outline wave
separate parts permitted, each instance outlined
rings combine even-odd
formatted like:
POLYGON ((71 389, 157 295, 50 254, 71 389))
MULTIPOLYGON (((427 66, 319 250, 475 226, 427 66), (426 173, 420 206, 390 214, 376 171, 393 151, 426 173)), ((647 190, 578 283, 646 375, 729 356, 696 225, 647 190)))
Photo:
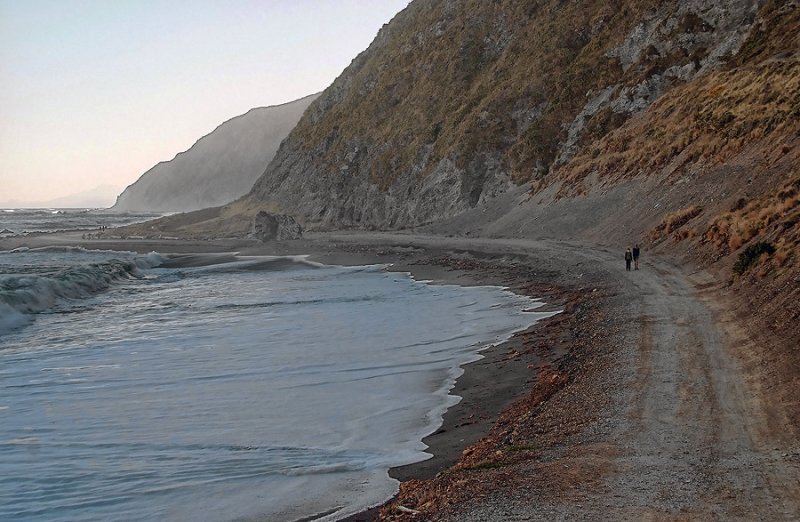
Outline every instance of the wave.
MULTIPOLYGON (((110 288, 113 284, 146 277, 144 270, 158 266, 164 260, 158 253, 152 253, 142 256, 137 256, 130 259, 112 259, 102 262, 63 267, 49 273, 35 274, 0 274, 0 335, 28 324, 33 320, 32 315, 48 311, 64 301, 83 299, 110 288)), ((49 247, 45 249, 38 249, 19 251, 20 254, 35 251, 92 252, 74 247, 49 247)))
POLYGON ((248 309, 267 308, 281 306, 310 305, 325 304, 343 304, 361 302, 385 302, 386 298, 379 296, 365 295, 367 296, 341 297, 332 297, 312 299, 281 300, 251 303, 230 303, 218 305, 213 308, 216 310, 239 309, 248 309))
POLYGON ((162 266, 166 268, 187 268, 202 269, 194 272, 213 272, 266 271, 285 271, 295 269, 313 269, 325 267, 325 265, 308 260, 306 256, 241 256, 236 253, 227 253, 225 254, 174 254, 164 261, 162 266))

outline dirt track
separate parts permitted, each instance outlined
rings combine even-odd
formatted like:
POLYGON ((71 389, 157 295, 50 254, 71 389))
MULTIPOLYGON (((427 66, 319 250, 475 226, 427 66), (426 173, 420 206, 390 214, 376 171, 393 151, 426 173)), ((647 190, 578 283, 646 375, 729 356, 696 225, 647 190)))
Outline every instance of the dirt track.
MULTIPOLYGON (((576 244, 520 240, 498 240, 355 234, 338 237, 346 241, 420 246, 424 248, 476 250, 498 256, 536 252, 559 263, 600 274, 615 294, 615 314, 623 314, 619 344, 613 351, 614 362, 604 376, 612 404, 593 425, 540 458, 550 471, 557 467, 579 475, 601 470, 599 480, 579 480, 564 494, 544 494, 542 488, 498 490, 492 495, 435 515, 431 518, 458 521, 568 520, 800 520, 800 446, 778 433, 766 433, 764 408, 770 398, 745 384, 758 376, 744 375, 730 341, 737 338, 737 347, 755 348, 742 343, 743 333, 734 322, 719 320, 721 304, 716 301, 718 284, 706 273, 687 274, 679 267, 662 260, 644 259, 641 271, 624 272, 619 252, 601 251, 576 244)), ((528 469, 535 474, 542 466, 528 469)))
POLYGON ((673 518, 679 514, 690 519, 797 519, 800 515, 797 502, 800 468, 788 458, 798 448, 776 449, 760 430, 765 421, 755 408, 758 402, 748 394, 739 370, 728 350, 729 331, 736 325, 720 323, 681 270, 664 263, 647 263, 647 276, 631 279, 634 294, 641 302, 636 319, 639 326, 636 385, 629 391, 630 406, 621 422, 626 426, 622 453, 617 462, 619 472, 610 479, 609 486, 620 501, 610 510, 596 511, 618 519, 652 519, 673 518))

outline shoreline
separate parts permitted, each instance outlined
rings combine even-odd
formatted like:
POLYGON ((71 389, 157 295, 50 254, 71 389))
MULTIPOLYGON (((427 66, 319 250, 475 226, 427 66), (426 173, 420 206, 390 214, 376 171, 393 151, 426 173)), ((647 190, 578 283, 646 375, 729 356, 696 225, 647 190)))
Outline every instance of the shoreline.
MULTIPOLYGON (((309 255, 312 260, 330 264, 391 264, 391 270, 410 272, 417 278, 462 284, 492 284, 541 298, 565 312, 537 322, 535 327, 483 352, 484 358, 467 366, 451 392, 465 398, 446 412, 443 427, 423 440, 438 457, 392 471, 403 480, 398 494, 382 505, 343 519, 351 521, 483 521, 577 519, 677 519, 717 520, 722 512, 727 518, 746 520, 755 513, 776 519, 799 510, 800 449, 793 438, 780 435, 795 432, 794 403, 779 395, 777 404, 763 383, 772 383, 774 363, 762 349, 750 323, 739 317, 724 277, 671 257, 645 251, 641 271, 625 272, 620 250, 574 241, 424 235, 413 232, 348 232, 309 234, 301 241, 262 244, 247 240, 175 241, 76 241, 67 237, 38 238, 27 246, 78 244, 85 247, 169 253, 237 252, 241 255, 309 255)), ((23 246, 0 239, 0 250, 23 246)))
MULTIPOLYGON (((504 287, 517 294, 535 298, 545 302, 536 312, 563 310, 567 303, 575 300, 575 292, 557 286, 551 281, 555 272, 548 270, 541 272, 537 281, 525 279, 526 267, 510 265, 500 257, 490 254, 486 260, 478 263, 466 254, 450 255, 446 250, 379 245, 347 244, 331 244, 315 239, 277 244, 265 244, 244 240, 82 240, 77 233, 53 233, 12 239, 0 240, 0 248, 7 250, 21 246, 32 248, 52 246, 78 246, 89 249, 132 251, 143 253, 154 251, 165 254, 214 253, 237 253, 241 255, 307 255, 312 261, 333 265, 387 264, 390 271, 409 273, 415 280, 464 286, 488 285, 504 287)), ((543 325, 562 320, 551 317, 540 320, 526 330, 513 334, 510 338, 481 351, 479 360, 461 366, 462 372, 448 394, 462 398, 459 402, 446 410, 441 425, 422 441, 432 455, 430 459, 388 469, 389 475, 400 482, 429 479, 457 463, 465 449, 486 436, 505 408, 525 395, 536 380, 539 369, 557 364, 557 359, 564 355, 562 350, 549 351, 544 347, 541 332, 543 325)), ((349 522, 374 520, 383 504, 340 519, 349 522)))

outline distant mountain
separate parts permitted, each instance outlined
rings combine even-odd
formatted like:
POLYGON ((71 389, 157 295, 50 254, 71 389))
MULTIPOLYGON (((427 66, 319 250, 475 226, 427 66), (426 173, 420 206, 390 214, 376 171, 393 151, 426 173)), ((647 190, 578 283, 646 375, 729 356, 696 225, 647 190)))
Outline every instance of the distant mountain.
POLYGON ((106 184, 94 188, 65 196, 49 200, 25 201, 13 200, 0 202, 0 207, 7 208, 106 208, 112 205, 116 196, 119 192, 120 187, 106 184))
POLYGON ((119 211, 151 211, 156 212, 187 211, 222 205, 247 193, 273 157, 281 142, 290 132, 311 102, 318 98, 318 93, 292 102, 276 106, 255 108, 220 125, 214 131, 198 140, 193 146, 170 161, 160 163, 149 170, 119 195, 111 210, 119 211))

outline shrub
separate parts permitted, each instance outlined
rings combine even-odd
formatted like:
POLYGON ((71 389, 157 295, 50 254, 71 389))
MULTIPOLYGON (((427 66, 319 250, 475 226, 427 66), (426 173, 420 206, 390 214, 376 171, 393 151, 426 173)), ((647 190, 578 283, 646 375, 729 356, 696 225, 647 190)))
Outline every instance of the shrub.
POLYGON ((743 242, 741 235, 737 232, 732 232, 729 237, 727 242, 729 250, 732 251, 736 250, 742 246, 743 242))
POLYGON ((757 242, 747 247, 744 251, 740 253, 738 258, 733 268, 734 272, 741 275, 763 254, 771 255, 775 252, 775 248, 772 244, 765 242, 757 242))
POLYGON ((731 212, 736 212, 736 211, 744 209, 748 202, 747 199, 743 198, 739 198, 734 204, 731 209, 731 212))

